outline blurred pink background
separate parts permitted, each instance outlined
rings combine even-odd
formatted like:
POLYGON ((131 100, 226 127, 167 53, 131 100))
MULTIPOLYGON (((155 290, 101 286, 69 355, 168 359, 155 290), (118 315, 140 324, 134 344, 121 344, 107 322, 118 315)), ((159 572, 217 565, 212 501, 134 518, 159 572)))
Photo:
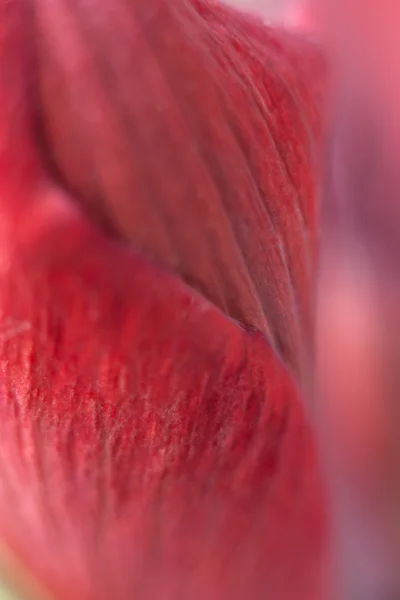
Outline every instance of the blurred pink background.
POLYGON ((295 4, 296 0, 226 0, 227 3, 242 9, 248 10, 264 16, 266 20, 272 20, 279 19, 286 8, 295 4))

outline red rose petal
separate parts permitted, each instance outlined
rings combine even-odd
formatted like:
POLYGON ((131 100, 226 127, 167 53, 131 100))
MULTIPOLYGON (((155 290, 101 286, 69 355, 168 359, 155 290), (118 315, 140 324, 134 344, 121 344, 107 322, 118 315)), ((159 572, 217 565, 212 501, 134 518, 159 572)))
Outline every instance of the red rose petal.
POLYGON ((25 238, 2 248, 10 266, 2 271, 0 358, 2 389, 0 408, 0 535, 59 599, 198 598, 261 598, 268 589, 274 598, 312 598, 318 585, 322 518, 319 487, 312 441, 294 386, 263 336, 240 327, 174 277, 98 234, 72 209, 60 213, 55 191, 46 191, 46 199, 37 197, 27 218, 34 225, 28 245, 25 238))
POLYGON ((37 7, 38 66, 42 124, 45 134, 45 151, 57 176, 99 224, 163 266, 170 268, 231 316, 264 332, 274 347, 296 371, 301 370, 302 355, 310 352, 312 321, 311 310, 316 241, 316 153, 321 132, 320 112, 315 90, 322 81, 323 62, 319 48, 297 37, 267 27, 261 22, 214 3, 199 1, 137 0, 133 2, 106 0, 96 5, 96 18, 91 3, 44 0, 37 7))

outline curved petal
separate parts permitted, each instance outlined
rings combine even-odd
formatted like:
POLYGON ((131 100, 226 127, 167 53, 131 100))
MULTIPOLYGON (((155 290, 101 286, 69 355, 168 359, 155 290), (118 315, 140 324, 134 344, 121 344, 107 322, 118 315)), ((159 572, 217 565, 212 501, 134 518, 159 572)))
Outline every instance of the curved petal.
POLYGON ((59 600, 215 598, 261 598, 267 593, 274 598, 314 598, 319 584, 322 531, 321 497, 310 430, 306 424, 295 387, 262 334, 242 328, 176 278, 97 232, 55 188, 40 188, 26 205, 25 221, 19 223, 19 236, 1 239, 0 356, 1 381, 0 426, 0 536, 59 600))
POLYGON ((321 79, 322 59, 318 47, 300 39, 270 28, 223 5, 203 0, 107 0, 87 2, 80 0, 43 0, 35 2, 39 89, 46 154, 54 173, 100 225, 162 265, 169 267, 233 318, 263 331, 288 364, 297 370, 305 347, 309 351, 312 325, 311 304, 316 238, 315 181, 315 152, 320 134, 320 110, 312 89, 321 79))

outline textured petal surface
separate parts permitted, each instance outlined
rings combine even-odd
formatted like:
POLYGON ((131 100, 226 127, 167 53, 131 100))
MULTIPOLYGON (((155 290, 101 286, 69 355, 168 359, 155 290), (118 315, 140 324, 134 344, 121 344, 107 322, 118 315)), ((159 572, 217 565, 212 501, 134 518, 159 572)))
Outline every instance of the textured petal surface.
POLYGON ((42 0, 36 3, 40 89, 45 137, 55 174, 99 223, 159 263, 172 269, 229 315, 261 330, 292 367, 297 368, 311 334, 311 291, 316 243, 316 219, 315 202, 316 154, 321 130, 319 106, 314 91, 321 79, 323 63, 319 49, 301 39, 270 28, 255 19, 206 0, 154 0, 83 2, 79 0, 42 0))
MULTIPOLYGON (((119 95, 133 112, 135 151, 121 144, 121 126, 113 127, 114 106, 106 103, 103 84, 93 85, 94 64, 71 88, 69 81, 84 53, 62 2, 37 2, 36 23, 48 48, 49 65, 40 72, 49 139, 38 142, 33 89, 29 25, 32 15, 21 11, 26 2, 1 2, 0 85, 0 538, 59 600, 157 600, 273 598, 312 600, 319 597, 324 523, 320 488, 312 437, 295 386, 276 350, 280 350, 289 365, 296 366, 304 339, 297 324, 309 311, 316 232, 312 156, 319 124, 309 69, 317 54, 313 47, 211 4, 155 3, 145 19, 141 2, 131 3, 142 10, 136 43, 157 45, 156 57, 184 100, 179 121, 165 119, 173 107, 150 87, 161 74, 145 65, 135 80, 136 96, 119 95), (68 91, 77 94, 86 78, 86 92, 98 97, 99 111, 86 111, 85 96, 76 95, 74 119, 69 119, 68 91), (46 39, 46 18, 66 34, 55 40, 46 39), (69 196, 43 174, 42 165, 75 194, 69 196), (54 106, 61 110, 70 128, 50 129, 57 121, 54 106), (133 182, 125 182, 128 170, 118 171, 117 155, 130 167, 133 182), (89 185, 72 157, 71 145, 83 164, 89 185), (259 320, 248 317, 247 308, 261 305, 259 320), (176 24, 177 14, 189 26, 186 38, 176 24), (210 228, 196 236, 195 221, 210 228), (243 278, 261 283, 242 288, 243 278), (100 184, 101 199, 90 194, 100 184), (94 137, 88 146, 83 145, 89 132, 94 137), (229 285, 219 285, 225 271, 229 285), (283 144, 278 153, 270 153, 277 143, 283 144)), ((114 67, 133 63, 126 22, 111 10, 106 15, 122 39, 104 38, 114 67)), ((121 70, 113 81, 118 87, 130 73, 121 70)), ((106 31, 102 12, 92 22, 106 31)))
POLYGON ((45 196, 50 208, 40 208, 44 198, 37 198, 28 222, 36 224, 29 235, 2 249, 8 266, 2 269, 0 358, 2 382, 0 468, 0 533, 38 576, 57 592, 57 598, 226 598, 265 597, 312 598, 318 578, 322 515, 312 442, 295 388, 262 334, 242 329, 175 278, 99 235, 49 190, 45 196))

